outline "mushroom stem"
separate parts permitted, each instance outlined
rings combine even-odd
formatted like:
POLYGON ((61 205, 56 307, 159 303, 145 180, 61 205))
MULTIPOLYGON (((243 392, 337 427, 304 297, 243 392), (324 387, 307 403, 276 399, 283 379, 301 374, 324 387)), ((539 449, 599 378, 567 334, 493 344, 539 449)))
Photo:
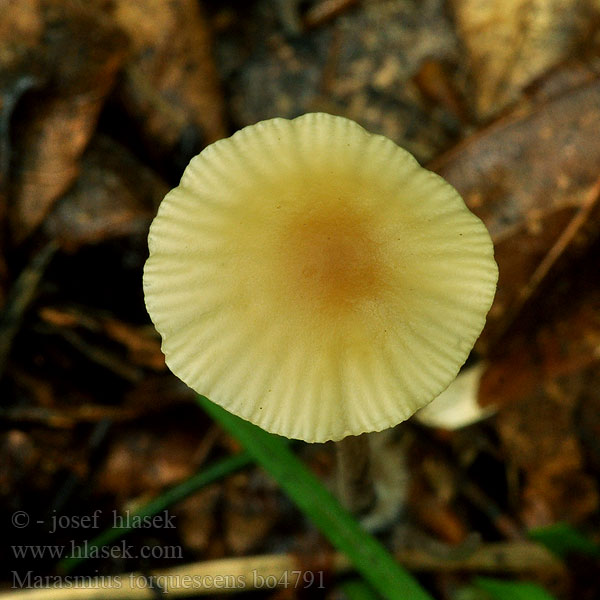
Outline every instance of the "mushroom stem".
POLYGON ((372 473, 372 464, 371 447, 369 442, 368 433, 357 436, 349 436, 335 443, 337 464, 336 483, 339 497, 344 507, 355 514, 365 514, 373 508, 376 502, 376 493, 372 473))

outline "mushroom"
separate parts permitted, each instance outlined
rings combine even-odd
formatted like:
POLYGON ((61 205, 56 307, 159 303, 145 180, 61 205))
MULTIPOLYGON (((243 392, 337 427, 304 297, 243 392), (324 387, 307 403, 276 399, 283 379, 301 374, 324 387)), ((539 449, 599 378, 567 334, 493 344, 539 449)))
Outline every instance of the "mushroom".
POLYGON ((412 155, 381 135, 372 135, 350 119, 314 112, 291 120, 276 118, 255 124, 211 145, 189 163, 178 186, 165 196, 149 233, 150 255, 143 272, 146 307, 160 335, 168 367, 188 385, 233 413, 273 433, 310 442, 323 442, 385 429, 402 422, 441 393, 456 376, 481 332, 495 292, 497 272, 491 239, 483 223, 470 212, 455 189, 437 175, 421 167, 412 155))

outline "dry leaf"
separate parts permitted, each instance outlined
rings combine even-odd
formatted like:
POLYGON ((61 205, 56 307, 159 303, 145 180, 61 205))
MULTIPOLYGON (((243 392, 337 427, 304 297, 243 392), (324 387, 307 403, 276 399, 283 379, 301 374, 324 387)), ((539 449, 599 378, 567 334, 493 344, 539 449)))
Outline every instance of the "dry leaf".
POLYGON ((598 272, 599 250, 597 244, 587 258, 563 276, 551 294, 537 300, 533 317, 523 321, 522 330, 499 348, 482 377, 480 388, 480 404, 485 405, 491 403, 503 405, 495 421, 509 461, 524 473, 522 519, 531 527, 550 523, 560 519, 581 522, 599 508, 598 485, 588 473, 583 443, 590 440, 592 436, 583 437, 584 426, 577 423, 582 413, 590 411, 583 404, 590 395, 595 396, 596 390, 591 375, 597 372, 600 360, 600 283, 598 272))
MULTIPOLYGON (((36 50, 42 31, 42 25, 38 2, 15 0, 0 0, 0 38, 1 42, 0 53, 0 232, 4 233, 7 229, 9 182, 9 171, 12 150, 11 125, 15 109, 23 95, 33 88, 40 85, 44 78, 39 54, 36 50)), ((5 305, 8 282, 8 271, 4 256, 8 249, 6 235, 0 235, 0 309, 5 305)))
POLYGON ((508 460, 524 472, 522 518, 527 527, 547 525, 557 521, 581 522, 598 509, 600 497, 595 479, 585 472, 582 450, 573 428, 573 411, 576 394, 557 386, 552 389, 539 389, 525 400, 505 407, 497 416, 497 426, 508 460))
POLYGON ((600 82, 596 80, 537 108, 528 114, 517 114, 502 120, 471 138, 454 150, 438 159, 431 167, 453 184, 463 196, 467 204, 486 224, 494 240, 499 271, 498 289, 479 348, 507 328, 526 299, 530 298, 552 269, 562 253, 582 252, 600 233, 600 202, 598 196, 598 165, 600 161, 600 82))
POLYGON ((483 2, 476 0, 452 0, 457 28, 466 50, 475 94, 474 102, 476 111, 480 119, 487 119, 518 99, 523 89, 549 70, 576 53, 577 49, 584 48, 594 30, 594 20, 600 18, 600 7, 595 0, 546 0, 542 2, 533 2, 529 0, 490 0, 483 2))
MULTIPOLYGON (((136 123, 149 150, 158 159, 169 155, 172 162, 174 153, 185 166, 193 155, 201 150, 203 146, 226 135, 223 102, 212 54, 212 37, 199 2, 195 0, 154 0, 143 2, 136 0, 114 0, 107 9, 112 18, 129 34, 133 52, 125 67, 124 77, 117 91, 130 118, 136 123)), ((94 0, 102 4, 104 0, 94 0)))
MULTIPOLYGON (((550 297, 546 299, 545 306, 540 303, 536 308, 535 316, 527 321, 528 328, 513 335, 502 347, 497 349, 482 377, 479 390, 479 401, 484 407, 491 404, 504 405, 522 402, 535 393, 541 382, 556 382, 565 377, 575 376, 590 369, 596 368, 600 361, 600 292, 597 271, 598 252, 588 260, 589 267, 585 268, 579 276, 579 288, 567 285, 566 281, 561 282, 561 294, 556 298, 550 297)), ((569 272, 569 279, 575 275, 569 272)))
MULTIPOLYGON (((56 201, 68 188, 77 176, 79 160, 95 128, 98 116, 106 95, 112 86, 117 71, 125 57, 126 40, 119 29, 100 15, 79 2, 59 0, 26 0, 17 7, 33 21, 39 12, 43 23, 43 44, 38 50, 43 57, 47 78, 46 86, 27 101, 17 125, 15 137, 18 141, 14 150, 16 156, 10 189, 13 199, 11 216, 14 239, 20 242, 39 225, 56 201)), ((10 8, 17 11, 15 2, 10 8)))
POLYGON ((168 190, 168 186, 154 173, 140 163, 125 149, 109 138, 98 136, 83 156, 80 175, 71 189, 60 201, 45 223, 45 229, 49 235, 59 240, 65 248, 72 251, 85 244, 97 243, 116 237, 146 233, 158 205, 168 190))

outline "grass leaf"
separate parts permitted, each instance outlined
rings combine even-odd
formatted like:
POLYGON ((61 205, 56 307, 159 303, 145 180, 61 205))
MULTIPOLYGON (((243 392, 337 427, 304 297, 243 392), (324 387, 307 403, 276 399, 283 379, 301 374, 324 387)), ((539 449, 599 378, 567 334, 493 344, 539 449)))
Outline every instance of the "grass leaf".
POLYGON ((530 538, 544 545, 554 554, 562 558, 573 553, 600 558, 600 546, 566 523, 557 523, 547 526, 533 529, 528 532, 530 538))
POLYGON ((493 600, 555 600, 555 598, 539 585, 527 582, 513 582, 490 578, 479 577, 475 579, 474 584, 489 594, 493 600))
POLYGON ((347 600, 379 600, 380 596, 375 593, 369 585, 360 579, 351 579, 343 582, 340 586, 347 600))
POLYGON ((378 541, 361 528, 356 521, 325 488, 322 484, 290 450, 279 436, 268 433, 252 424, 233 415, 202 396, 198 396, 198 401, 207 413, 239 441, 260 465, 276 479, 282 489, 313 522, 337 549, 345 553, 365 580, 385 598, 392 600, 432 600, 430 596, 409 573, 404 570, 378 541))

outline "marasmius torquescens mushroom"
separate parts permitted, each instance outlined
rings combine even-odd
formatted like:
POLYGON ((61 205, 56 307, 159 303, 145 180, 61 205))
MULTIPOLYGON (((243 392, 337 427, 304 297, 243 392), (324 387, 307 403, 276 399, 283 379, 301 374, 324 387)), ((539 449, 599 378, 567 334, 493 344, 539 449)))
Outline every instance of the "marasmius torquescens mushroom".
POLYGON ((350 119, 314 112, 291 120, 277 118, 249 126, 205 149, 189 163, 178 186, 167 194, 151 227, 149 237, 150 256, 144 270, 144 288, 147 308, 162 340, 168 367, 192 388, 237 415, 273 433, 310 442, 323 442, 385 429, 404 421, 443 391, 455 377, 481 331, 494 296, 497 274, 490 237, 483 223, 469 211, 455 189, 437 175, 421 167, 412 155, 381 135, 372 135, 350 119))

